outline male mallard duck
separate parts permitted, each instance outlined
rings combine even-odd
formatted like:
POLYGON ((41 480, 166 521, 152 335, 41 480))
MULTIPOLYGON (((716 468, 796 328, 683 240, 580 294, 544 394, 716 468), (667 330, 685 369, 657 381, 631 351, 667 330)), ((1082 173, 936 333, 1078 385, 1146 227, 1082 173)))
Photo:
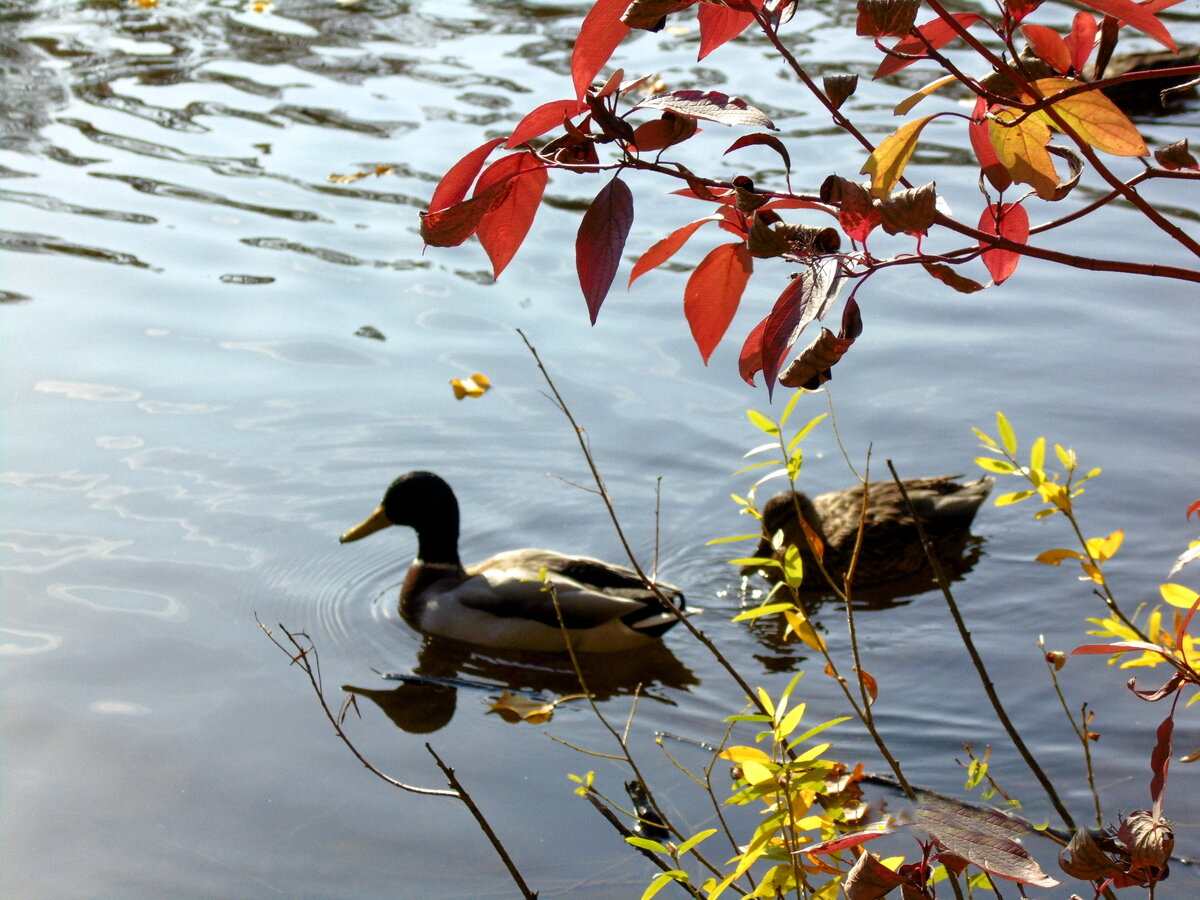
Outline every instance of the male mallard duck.
MULTIPOLYGON (((763 535, 754 556, 779 558, 779 552, 772 547, 771 537, 782 529, 784 545, 794 545, 800 550, 806 584, 814 590, 824 583, 795 514, 798 505, 808 526, 824 546, 823 562, 828 572, 838 580, 846 573, 856 543, 863 503, 863 484, 848 489, 822 494, 811 499, 802 493, 782 493, 770 499, 762 511, 763 535)), ((867 483, 868 495, 864 531, 854 577, 855 586, 879 584, 919 573, 928 564, 915 527, 896 483, 889 481, 867 483)), ((973 518, 995 481, 990 475, 966 484, 956 483, 954 475, 903 481, 907 494, 940 560, 961 552, 973 518)), ((777 569, 763 569, 768 578, 777 578, 777 569)), ((743 574, 751 574, 757 567, 747 565, 743 574)))
MULTIPOLYGON (((388 488, 376 512, 341 536, 341 543, 352 542, 390 525, 406 525, 418 532, 418 555, 409 569, 400 594, 400 613, 420 631, 473 644, 512 649, 562 651, 565 647, 554 598, 540 574, 544 568, 575 650, 593 652, 626 650, 648 645, 676 624, 678 617, 632 570, 587 557, 569 556, 545 550, 521 549, 501 553, 472 566, 463 567, 458 554, 459 510, 453 490, 440 476, 418 470, 400 476, 388 488)), ((687 612, 680 589, 661 583, 657 586, 678 610, 687 612)))

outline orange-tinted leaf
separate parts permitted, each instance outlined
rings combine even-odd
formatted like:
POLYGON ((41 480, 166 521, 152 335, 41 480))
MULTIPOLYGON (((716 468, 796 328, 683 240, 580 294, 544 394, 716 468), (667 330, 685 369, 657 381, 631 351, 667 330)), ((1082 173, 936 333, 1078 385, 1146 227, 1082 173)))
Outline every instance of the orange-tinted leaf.
POLYGON ((907 123, 883 140, 876 148, 860 172, 872 175, 872 193, 877 197, 887 197, 901 177, 905 168, 915 149, 922 129, 935 117, 927 116, 907 123))
POLYGON ((583 22, 573 48, 571 62, 572 79, 577 98, 583 98, 595 77, 611 57, 616 48, 628 33, 630 29, 620 18, 629 4, 629 0, 597 0, 583 22))
MULTIPOLYGON (((1021 204, 1005 204, 1001 206, 993 203, 988 205, 983 212, 979 224, 979 230, 1005 238, 1016 243, 1026 244, 1029 234, 1029 221, 1027 212, 1021 204)), ((1015 251, 993 247, 982 252, 982 260, 996 284, 1000 284, 1014 273, 1021 256, 1015 251)), ((987 242, 981 241, 980 247, 988 247, 987 242)))
POLYGON ((878 203, 863 185, 832 174, 821 184, 820 197, 823 202, 836 206, 839 224, 849 238, 863 244, 869 234, 883 219, 878 203))
POLYGON ((492 185, 508 181, 509 188, 504 195, 480 220, 476 234, 493 264, 493 274, 496 279, 511 260, 527 235, 540 204, 548 179, 548 174, 543 163, 531 153, 518 153, 503 158, 488 168, 480 177, 476 192, 485 191, 492 185))
POLYGON ((969 138, 982 172, 994 189, 998 191, 1006 190, 1012 183, 1012 179, 1007 170, 1000 162, 989 135, 989 125, 986 115, 988 107, 986 99, 979 97, 976 102, 968 129, 969 138))
MULTIPOLYGON (((701 3, 698 10, 698 19, 700 34, 700 45, 697 60, 705 58, 712 51, 741 34, 755 20, 752 13, 733 9, 708 3, 701 3)), ((756 5, 761 6, 761 0, 756 5)))
POLYGON ((1037 56, 1057 71, 1064 74, 1071 68, 1072 60, 1072 53, 1064 39, 1054 30, 1044 25, 1031 24, 1021 26, 1020 30, 1034 51, 1037 56))
POLYGON ((675 254, 700 226, 708 222, 719 221, 720 217, 713 215, 692 222, 674 231, 669 235, 654 244, 641 255, 635 264, 629 280, 630 285, 640 276, 662 264, 675 254))
MULTIPOLYGON (((1058 100, 1053 103, 1053 108, 1083 140, 1100 150, 1118 156, 1147 156, 1149 152, 1138 130, 1124 113, 1106 96, 1099 90, 1095 89, 1058 100)), ((1080 82, 1066 78, 1045 78, 1036 80, 1035 85, 1044 96, 1049 98, 1067 89, 1080 86, 1080 82)), ((1052 125, 1047 116, 1046 123, 1052 125)))
POLYGON ((743 292, 752 270, 752 260, 744 243, 721 244, 708 253, 689 277, 684 296, 684 312, 693 336, 705 364, 727 329, 739 304, 743 292))
POLYGON ((923 267, 932 276, 962 293, 972 293, 984 289, 984 285, 962 275, 949 266, 941 263, 923 263, 923 267))
POLYGON ((1040 198, 1053 199, 1057 190, 1058 176, 1046 147, 1050 139, 1050 130, 1040 118, 1031 116, 1017 122, 1018 113, 1008 108, 1001 108, 989 122, 989 136, 1000 162, 1008 171, 1013 180, 1030 185, 1040 198))
POLYGON ((699 131, 695 120, 666 111, 661 118, 640 124, 634 129, 632 149, 638 152, 649 152, 662 149, 681 142, 691 137, 699 131))
POLYGON ((565 99, 552 101, 542 104, 530 112, 519 122, 505 144, 505 149, 512 149, 557 127, 561 126, 564 120, 572 118, 587 109, 586 104, 578 100, 565 99))
POLYGON ((445 209, 463 200, 482 167, 484 162, 494 148, 505 141, 501 138, 489 141, 471 151, 451 167, 443 177, 436 188, 430 201, 429 210, 435 212, 445 209))
POLYGON ((1153 14, 1150 10, 1131 0, 1080 0, 1081 4, 1097 10, 1143 32, 1161 43, 1174 52, 1177 48, 1167 29, 1153 14))
POLYGON ((1077 73, 1082 72, 1094 47, 1098 27, 1095 17, 1088 13, 1080 11, 1073 17, 1071 33, 1065 37, 1065 42, 1071 54, 1071 68, 1077 73))
POLYGON ((633 219, 633 197, 627 185, 618 177, 614 177, 600 192, 586 211, 580 226, 576 242, 576 263, 579 279, 593 324, 615 276, 633 219))
MULTIPOLYGON (((959 36, 950 24, 939 17, 920 25, 917 30, 934 49, 940 48, 959 36)), ((928 57, 925 44, 914 35, 906 35, 889 49, 894 52, 920 58, 928 57)), ((888 55, 877 69, 873 77, 877 79, 897 72, 917 61, 917 59, 906 59, 888 55)), ((951 17, 964 27, 969 27, 984 18, 978 13, 953 13, 951 17)))

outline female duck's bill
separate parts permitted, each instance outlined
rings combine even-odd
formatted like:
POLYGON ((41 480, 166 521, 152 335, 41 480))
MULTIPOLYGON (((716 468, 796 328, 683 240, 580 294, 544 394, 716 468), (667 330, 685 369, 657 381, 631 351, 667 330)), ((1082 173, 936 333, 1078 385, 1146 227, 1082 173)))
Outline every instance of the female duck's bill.
POLYGON ((463 566, 458 553, 459 507, 451 487, 435 473, 416 471, 400 476, 388 488, 378 509, 340 537, 342 543, 358 540, 390 525, 405 525, 417 531, 419 553, 408 570, 400 596, 400 613, 420 631, 478 645, 510 649, 561 651, 569 644, 577 651, 604 652, 641 648, 660 638, 684 616, 696 611, 686 607, 681 590, 668 584, 649 585, 631 569, 584 556, 570 556, 546 550, 520 549, 499 553, 473 566, 463 566))

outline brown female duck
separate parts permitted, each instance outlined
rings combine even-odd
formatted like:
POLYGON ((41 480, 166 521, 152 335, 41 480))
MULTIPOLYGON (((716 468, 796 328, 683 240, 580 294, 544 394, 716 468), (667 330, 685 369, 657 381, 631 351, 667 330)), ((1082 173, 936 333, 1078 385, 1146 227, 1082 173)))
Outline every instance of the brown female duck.
MULTIPOLYGON (((882 480, 810 498, 802 493, 782 493, 770 499, 762 511, 763 533, 755 557, 782 558, 781 551, 773 549, 771 537, 782 530, 783 546, 792 545, 800 550, 806 590, 820 590, 825 585, 797 517, 797 506, 810 530, 824 547, 823 560, 826 570, 840 582, 850 564, 863 514, 864 491, 867 498, 862 542, 854 575, 856 587, 882 584, 917 574, 925 569, 927 561, 914 523, 896 483, 882 480)), ((995 481, 989 476, 964 484, 954 480, 961 476, 943 476, 903 481, 911 503, 940 560, 961 554, 972 520, 995 481)), ((768 566, 760 571, 772 580, 778 577, 778 570, 768 566)), ((742 572, 749 575, 759 567, 748 565, 742 572)))

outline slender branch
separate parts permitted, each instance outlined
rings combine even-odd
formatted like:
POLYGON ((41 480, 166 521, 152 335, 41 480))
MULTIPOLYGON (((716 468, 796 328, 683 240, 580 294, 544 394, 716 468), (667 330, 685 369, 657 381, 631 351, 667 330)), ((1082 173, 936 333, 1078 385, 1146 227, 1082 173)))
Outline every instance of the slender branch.
POLYGON ((1000 721, 1014 745, 1041 785, 1064 823, 1075 829, 1074 820, 1059 797, 1052 783, 1026 745, 1006 712, 984 663, 965 624, 949 586, 948 581, 903 483, 899 477, 891 460, 887 460, 887 465, 900 492, 918 533, 919 538, 929 560, 936 581, 945 599, 965 647, 981 679, 985 691, 1000 721))
POLYGON ((528 900, 536 900, 538 893, 529 889, 517 868, 483 814, 474 802, 470 795, 458 780, 453 769, 446 764, 427 741, 425 747, 444 774, 452 789, 467 807, 499 855, 522 894, 528 900))
POLYGON ((292 632, 282 625, 277 625, 294 649, 295 654, 276 638, 273 632, 265 627, 255 613, 255 619, 260 628, 274 644, 305 672, 322 709, 338 737, 368 771, 392 786, 411 793, 452 798, 463 802, 482 829, 526 900, 536 900, 538 893, 530 890, 501 842, 472 798, 455 777, 452 769, 447 767, 427 742, 425 746, 447 777, 451 790, 444 790, 419 787, 401 782, 378 769, 356 747, 342 728, 340 720, 327 703, 319 674, 319 658, 315 645, 305 632, 292 632))

